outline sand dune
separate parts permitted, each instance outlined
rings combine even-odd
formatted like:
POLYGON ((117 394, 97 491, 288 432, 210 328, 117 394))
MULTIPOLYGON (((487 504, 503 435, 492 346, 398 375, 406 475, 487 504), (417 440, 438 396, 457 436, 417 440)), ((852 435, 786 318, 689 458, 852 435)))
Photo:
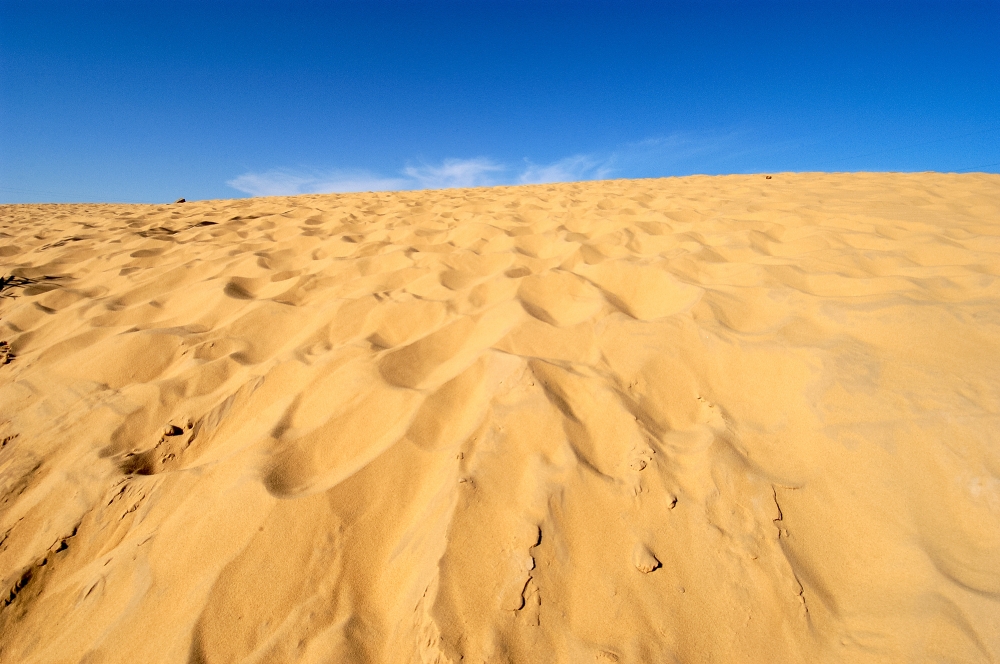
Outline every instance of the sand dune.
POLYGON ((501 188, 195 202, 172 205, 17 205, 0 207, 0 413, 0 662, 413 662, 995 662, 1000 650, 1000 176, 970 174, 781 174, 603 182, 501 188))

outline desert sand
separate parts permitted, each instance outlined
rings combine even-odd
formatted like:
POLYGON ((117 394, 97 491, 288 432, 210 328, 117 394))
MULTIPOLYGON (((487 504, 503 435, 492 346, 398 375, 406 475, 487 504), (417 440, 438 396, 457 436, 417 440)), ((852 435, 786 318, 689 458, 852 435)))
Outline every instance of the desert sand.
POLYGON ((0 663, 445 662, 994 662, 1000 660, 1000 176, 925 174, 787 174, 616 181, 498 188, 205 201, 168 205, 10 205, 0 207, 0 441, 0 663))

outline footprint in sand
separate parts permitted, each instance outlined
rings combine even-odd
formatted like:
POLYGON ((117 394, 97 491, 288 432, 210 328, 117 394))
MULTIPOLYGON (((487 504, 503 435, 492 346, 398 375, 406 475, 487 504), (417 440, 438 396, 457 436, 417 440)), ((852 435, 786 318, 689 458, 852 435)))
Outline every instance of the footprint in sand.
POLYGON ((164 428, 158 442, 152 448, 139 452, 135 451, 127 452, 120 457, 118 461, 119 468, 126 474, 147 475, 152 475, 176 468, 181 462, 181 457, 194 441, 197 434, 194 423, 188 420, 179 425, 175 424, 168 424, 164 428))
POLYGON ((649 548, 645 544, 637 543, 633 549, 632 558, 632 563, 636 569, 645 574, 650 573, 661 567, 661 563, 649 548))
POLYGON ((13 361, 16 357, 7 341, 0 341, 0 365, 6 365, 13 361))

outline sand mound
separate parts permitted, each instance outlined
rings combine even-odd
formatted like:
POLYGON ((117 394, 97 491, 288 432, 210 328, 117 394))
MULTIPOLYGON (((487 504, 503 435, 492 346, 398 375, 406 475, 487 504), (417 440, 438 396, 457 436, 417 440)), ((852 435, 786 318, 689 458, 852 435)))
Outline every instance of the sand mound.
POLYGON ((0 662, 990 662, 1000 658, 1000 177, 989 175, 828 175, 802 174, 604 182, 529 187, 193 202, 178 206, 82 205, 0 207, 0 580, 0 662))

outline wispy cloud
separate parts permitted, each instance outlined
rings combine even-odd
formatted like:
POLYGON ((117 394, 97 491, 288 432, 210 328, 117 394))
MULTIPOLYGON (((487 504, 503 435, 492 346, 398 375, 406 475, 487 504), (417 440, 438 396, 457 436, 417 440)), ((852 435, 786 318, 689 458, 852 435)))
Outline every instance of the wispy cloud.
POLYGON ((483 157, 467 159, 449 158, 436 165, 424 163, 406 166, 397 177, 385 177, 365 171, 344 171, 310 172, 277 169, 261 172, 248 172, 227 181, 228 185, 239 191, 255 196, 278 196, 311 193, 343 193, 347 192, 482 187, 509 184, 531 184, 601 179, 610 175, 607 160, 585 155, 578 155, 547 164, 536 164, 526 160, 519 170, 483 157))
POLYGON ((227 182, 229 186, 253 196, 288 195, 308 193, 327 193, 476 187, 509 184, 533 184, 604 179, 611 177, 652 177, 690 172, 710 172, 712 168, 700 168, 696 165, 716 164, 720 166, 740 155, 738 135, 732 134, 707 136, 690 133, 676 133, 622 145, 611 152, 578 154, 540 165, 528 159, 516 167, 483 157, 445 159, 439 164, 408 164, 394 178, 361 170, 299 171, 284 169, 245 173, 227 182))
POLYGON ((507 171, 507 167, 482 157, 470 159, 445 159, 440 166, 423 165, 406 167, 403 172, 416 186, 410 188, 436 189, 441 188, 460 188, 496 185, 504 179, 498 175, 507 171))
POLYGON ((258 173, 248 172, 226 182, 228 185, 252 196, 276 196, 312 193, 341 193, 363 191, 397 190, 410 188, 411 181, 403 178, 386 178, 364 171, 348 171, 306 172, 281 169, 273 169, 268 171, 258 173))
POLYGON ((535 184, 555 182, 565 182, 604 179, 613 173, 609 158, 599 158, 593 155, 575 155, 548 164, 540 165, 529 162, 516 180, 522 184, 535 184))
POLYGON ((311 193, 342 193, 347 192, 478 187, 505 184, 518 179, 510 177, 510 167, 483 157, 468 159, 449 158, 437 165, 424 163, 407 165, 397 177, 387 177, 365 171, 349 171, 337 170, 322 172, 310 172, 285 169, 274 169, 262 172, 248 172, 227 181, 228 185, 239 191, 255 196, 275 196, 311 193))

